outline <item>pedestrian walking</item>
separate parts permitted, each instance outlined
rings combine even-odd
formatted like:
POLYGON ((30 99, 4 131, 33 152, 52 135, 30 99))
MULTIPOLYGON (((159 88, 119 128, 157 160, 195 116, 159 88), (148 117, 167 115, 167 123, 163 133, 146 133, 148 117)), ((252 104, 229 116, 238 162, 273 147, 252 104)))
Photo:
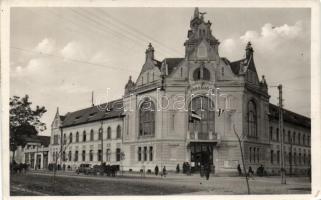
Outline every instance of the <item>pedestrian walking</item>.
POLYGON ((209 180, 210 172, 211 172, 210 165, 208 162, 207 165, 206 163, 204 167, 204 171, 206 179, 207 180, 209 180))
POLYGON ((164 165, 163 169, 162 173, 163 172, 162 174, 165 178, 166 176, 166 172, 167 174, 166 169, 166 165, 165 167, 164 165))
POLYGON ((238 164, 237 168, 239 176, 243 175, 242 174, 242 170, 240 164, 238 164))
POLYGON ((248 173, 249 177, 252 177, 254 180, 253 175, 254 177, 254 172, 251 166, 249 166, 248 173))
POLYGON ((156 164, 155 169, 154 171, 156 176, 158 176, 159 171, 158 164, 157 166, 156 164))

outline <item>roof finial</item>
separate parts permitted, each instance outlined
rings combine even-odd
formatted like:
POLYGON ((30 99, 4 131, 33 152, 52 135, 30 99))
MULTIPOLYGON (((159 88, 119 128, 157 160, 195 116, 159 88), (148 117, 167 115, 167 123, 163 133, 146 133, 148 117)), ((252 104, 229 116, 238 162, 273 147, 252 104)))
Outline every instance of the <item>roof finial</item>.
POLYGON ((154 49, 151 43, 149 43, 148 48, 145 53, 146 53, 146 60, 149 59, 153 60, 154 58, 154 49))
POLYGON ((247 44, 245 51, 246 49, 246 59, 248 59, 253 56, 253 55, 254 50, 253 50, 250 40, 247 44))

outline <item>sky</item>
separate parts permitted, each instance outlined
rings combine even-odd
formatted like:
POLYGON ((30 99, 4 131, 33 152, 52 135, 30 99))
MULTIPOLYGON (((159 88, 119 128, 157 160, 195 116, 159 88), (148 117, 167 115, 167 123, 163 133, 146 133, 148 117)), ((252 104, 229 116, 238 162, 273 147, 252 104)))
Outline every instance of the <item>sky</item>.
MULTIPOLYGON (((58 106, 61 115, 73 111, 91 106, 91 95, 93 90, 95 104, 121 98, 124 93, 124 88, 130 74, 135 81, 145 60, 145 51, 150 41, 154 47, 156 59, 161 60, 166 57, 184 57, 184 48, 183 44, 186 39, 190 20, 193 14, 194 8, 11 8, 10 35, 10 96, 16 95, 21 96, 28 94, 34 106, 38 105, 46 107, 48 111, 42 118, 48 129, 41 135, 50 135, 50 126, 58 106), (109 89, 106 97, 107 87, 109 89)), ((206 12, 205 19, 212 21, 212 33, 220 42, 219 51, 220 57, 225 57, 231 61, 238 60, 244 58, 246 42, 251 41, 254 51, 254 57, 259 77, 265 75, 269 88, 270 102, 277 104, 278 90, 274 86, 283 84, 284 107, 303 115, 310 116, 310 101, 311 97, 310 76, 310 9, 306 8, 200 8, 200 12, 206 12)))

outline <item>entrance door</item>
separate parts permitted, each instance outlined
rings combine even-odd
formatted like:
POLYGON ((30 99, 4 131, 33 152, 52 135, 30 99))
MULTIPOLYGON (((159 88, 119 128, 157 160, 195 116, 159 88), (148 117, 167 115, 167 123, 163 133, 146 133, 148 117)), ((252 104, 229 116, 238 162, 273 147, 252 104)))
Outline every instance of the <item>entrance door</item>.
POLYGON ((199 143, 195 142, 197 143, 191 143, 191 162, 194 163, 194 170, 199 171, 201 167, 207 164, 209 164, 211 167, 213 164, 213 144, 205 143, 199 143))

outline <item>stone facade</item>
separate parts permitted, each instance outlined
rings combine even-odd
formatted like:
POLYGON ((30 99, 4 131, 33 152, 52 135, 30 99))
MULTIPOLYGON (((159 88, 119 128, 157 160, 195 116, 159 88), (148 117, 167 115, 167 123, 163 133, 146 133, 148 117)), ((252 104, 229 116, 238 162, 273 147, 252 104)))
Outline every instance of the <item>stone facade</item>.
MULTIPOLYGON (((259 79, 254 62, 254 52, 250 42, 246 45, 245 58, 232 62, 218 55, 219 42, 212 34, 210 21, 205 21, 202 13, 196 8, 188 32, 188 37, 185 43, 185 56, 181 58, 169 58, 159 61, 155 58, 153 45, 149 44, 146 52, 146 60, 136 81, 130 77, 125 87, 125 92, 122 99, 74 112, 61 117, 58 110, 52 125, 50 153, 50 163, 57 159, 58 163, 73 170, 82 163, 98 164, 105 162, 112 164, 119 164, 125 170, 130 170, 138 171, 142 169, 153 171, 157 164, 160 169, 164 166, 169 170, 175 170, 178 163, 181 167, 184 162, 189 162, 196 170, 206 163, 210 163, 217 173, 236 173, 236 166, 242 163, 240 148, 235 132, 241 137, 245 164, 255 169, 262 164, 269 173, 278 173, 280 166, 271 161, 271 151, 277 152, 279 141, 271 140, 270 127, 275 127, 278 123, 277 119, 271 115, 267 82, 264 77, 259 79), (89 139, 91 130, 94 133, 93 139, 89 139), (85 131, 87 135, 85 142, 82 138, 85 131), (111 139, 109 135, 108 126, 111 128, 111 139), (83 161, 82 152, 86 155, 83 161), (93 159, 89 158, 92 151, 93 159), (103 138, 98 138, 101 133, 103 138), (149 109, 145 109, 147 104, 149 109)), ((285 131, 289 130, 304 133, 306 140, 310 140, 310 119, 291 112, 286 111, 287 115, 297 118, 298 124, 290 118, 285 124, 285 131)), ((306 142, 303 148, 293 144, 293 152, 306 157, 306 163, 299 166, 292 166, 293 172, 302 173, 309 168, 310 152, 310 146, 306 142)), ((289 148, 287 143, 285 149, 289 148)))

